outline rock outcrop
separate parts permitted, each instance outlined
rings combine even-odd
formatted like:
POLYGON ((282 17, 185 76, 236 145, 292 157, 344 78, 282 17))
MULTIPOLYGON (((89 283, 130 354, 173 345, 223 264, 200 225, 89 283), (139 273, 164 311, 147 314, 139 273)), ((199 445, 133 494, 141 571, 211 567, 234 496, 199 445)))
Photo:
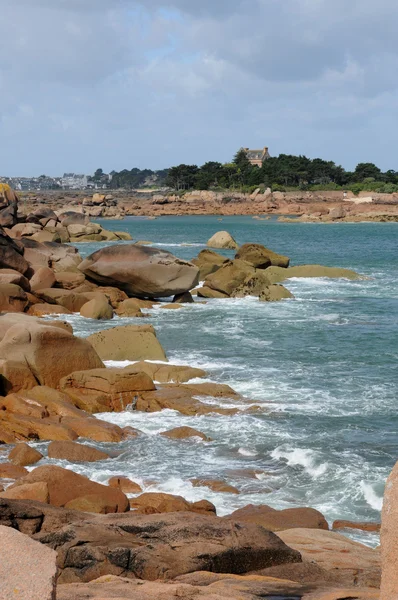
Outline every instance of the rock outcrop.
POLYGON ((3 314, 0 321, 0 372, 2 376, 2 395, 20 390, 33 388, 38 384, 56 388, 61 378, 78 369, 90 369, 103 367, 103 363, 93 348, 86 340, 76 337, 63 327, 61 322, 42 321, 34 317, 21 314, 3 314))
POLYGON ((382 575, 380 600, 395 600, 398 596, 398 515, 398 463, 396 463, 387 481, 385 489, 382 513, 381 542, 382 562, 382 575))
POLYGON ((318 529, 328 530, 329 526, 324 516, 318 511, 312 508, 307 507, 278 510, 272 508, 266 505, 248 505, 235 511, 226 517, 236 520, 254 523, 261 525, 266 529, 272 531, 277 531, 295 528, 318 529))
POLYGON ((55 600, 56 573, 57 569, 56 564, 57 555, 55 551, 21 533, 10 527, 0 525, 0 545, 3 550, 0 565, 0 597, 5 600, 16 598, 20 600, 55 600))
POLYGON ((236 259, 244 260, 256 268, 265 269, 270 266, 288 267, 290 260, 288 257, 278 254, 260 244, 246 243, 241 246, 235 256, 236 259))
POLYGON ((163 349, 156 336, 154 328, 150 325, 127 325, 125 326, 119 326, 96 333, 87 338, 88 341, 103 360, 113 360, 118 361, 129 360, 133 361, 148 360, 153 360, 168 361, 163 349))
POLYGON ((123 290, 129 295, 144 298, 154 298, 172 296, 183 293, 192 289, 197 285, 199 272, 198 268, 190 262, 177 258, 170 253, 153 247, 146 247, 133 244, 127 244, 104 248, 92 254, 79 265, 79 269, 90 279, 100 284, 114 286, 123 290))

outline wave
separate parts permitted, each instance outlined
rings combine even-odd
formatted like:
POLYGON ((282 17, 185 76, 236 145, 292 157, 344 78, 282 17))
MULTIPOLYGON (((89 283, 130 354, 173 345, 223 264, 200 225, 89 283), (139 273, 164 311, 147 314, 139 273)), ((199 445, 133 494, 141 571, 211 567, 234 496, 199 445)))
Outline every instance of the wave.
POLYGON ((366 501, 370 507, 377 511, 381 511, 383 504, 383 497, 378 496, 375 491, 372 485, 361 480, 360 485, 364 497, 366 501))
POLYGON ((296 448, 289 450, 282 450, 281 448, 277 448, 271 452, 272 458, 279 460, 284 458, 289 466, 302 466, 307 473, 314 478, 317 478, 325 474, 328 468, 328 462, 316 464, 316 453, 309 449, 304 449, 296 448))

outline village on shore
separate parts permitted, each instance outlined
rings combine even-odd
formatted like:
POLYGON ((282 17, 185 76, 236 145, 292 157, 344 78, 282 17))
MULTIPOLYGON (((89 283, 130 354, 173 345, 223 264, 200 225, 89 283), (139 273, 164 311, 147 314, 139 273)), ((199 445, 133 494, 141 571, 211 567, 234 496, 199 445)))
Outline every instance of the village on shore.
MULTIPOLYGON (((115 194, 99 194, 86 198, 74 193, 19 197, 7 185, 0 189, 0 356, 1 376, 0 413, 0 531, 3 553, 0 563, 0 599, 61 600, 97 599, 151 600, 179 598, 209 600, 253 600, 263 598, 286 600, 393 600, 398 597, 398 462, 387 483, 381 523, 342 521, 328 523, 323 514, 309 506, 278 510, 266 505, 247 505, 224 517, 217 516, 217 507, 206 499, 206 490, 238 495, 240 491, 227 481, 195 478, 192 483, 203 490, 203 500, 191 503, 179 495, 151 492, 121 473, 101 485, 73 471, 74 464, 112 460, 113 455, 96 449, 85 441, 115 444, 145 435, 133 427, 121 427, 94 416, 104 412, 139 411, 149 413, 172 409, 183 415, 218 414, 227 419, 245 409, 225 408, 223 399, 244 399, 227 384, 191 381, 205 378, 206 372, 191 366, 171 365, 146 312, 156 304, 163 310, 185 310, 186 304, 255 296, 259 302, 291 302, 295 300, 283 283, 291 277, 361 278, 361 274, 347 269, 317 265, 291 265, 292 259, 249 240, 239 246, 227 230, 217 232, 193 261, 182 260, 165 251, 133 240, 126 232, 110 232, 91 220, 99 217, 120 218, 129 214, 209 214, 298 215, 287 210, 291 200, 267 191, 229 200, 208 192, 188 192, 182 201, 189 212, 183 213, 181 197, 157 195, 127 199, 115 194), (116 323, 84 339, 76 336, 71 325, 61 317, 74 313, 82 318, 116 323), (381 546, 373 550, 342 535, 349 530, 381 532, 381 546), (111 242, 83 260, 74 244, 86 241, 111 242), (118 325, 118 317, 138 318, 140 324, 118 325), (105 361, 129 361, 127 368, 106 367, 105 361), (68 468, 45 463, 48 458, 67 461, 68 468), (37 441, 48 442, 44 455, 34 447, 37 441), (200 212, 205 206, 238 212, 200 212), (232 250, 231 260, 216 250, 232 250), (243 205, 254 212, 241 213, 243 205), (199 398, 212 398, 212 405, 199 398)), ((328 211, 303 212, 316 221, 360 219, 366 212, 369 220, 397 220, 398 205, 336 197, 336 201, 314 200, 309 210, 322 206, 328 211)), ((159 433, 171 444, 213 443, 205 432, 182 426, 159 433)), ((294 206, 306 206, 304 199, 295 198, 294 206)))

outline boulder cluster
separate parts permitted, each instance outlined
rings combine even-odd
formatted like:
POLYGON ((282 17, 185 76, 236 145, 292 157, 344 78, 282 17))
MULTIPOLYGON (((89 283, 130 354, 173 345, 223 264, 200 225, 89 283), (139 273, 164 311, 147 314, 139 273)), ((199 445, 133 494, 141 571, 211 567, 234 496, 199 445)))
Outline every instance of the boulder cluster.
MULTIPOLYGON (((145 435, 132 427, 120 427, 95 416, 102 413, 128 411, 152 412, 171 409, 185 416, 219 414, 227 417, 243 410, 245 399, 227 385, 203 381, 206 372, 187 366, 170 365, 152 326, 122 322, 85 339, 75 336, 71 325, 50 315, 80 313, 83 318, 144 317, 159 297, 175 296, 171 307, 194 301, 190 293, 200 280, 205 282, 197 295, 222 298, 255 295, 266 301, 290 295, 279 283, 301 267, 289 267, 289 259, 254 243, 238 247, 233 261, 206 249, 191 263, 161 250, 128 244, 102 248, 83 261, 75 248, 57 241, 37 239, 38 233, 10 237, 12 228, 35 225, 33 219, 0 230, 0 444, 7 445, 0 461, 0 545, 7 549, 0 562, 0 597, 39 600, 91 598, 126 600, 188 598, 248 600, 259 598, 290 598, 306 600, 338 600, 344 598, 376 600, 380 583, 380 553, 331 530, 322 513, 307 507, 278 511, 268 506, 246 506, 225 517, 217 516, 216 507, 205 498, 193 503, 180 496, 153 491, 153 482, 131 480, 121 473, 100 484, 72 470, 77 465, 95 462, 110 470, 119 450, 111 445, 145 435), (105 367, 107 360, 133 362, 125 368, 105 367), (97 442, 107 442, 106 451, 96 449, 97 442), (63 461, 63 466, 55 466, 53 460, 63 461), (43 442, 38 449, 31 442, 43 442)), ((166 445, 213 442, 206 433, 183 425, 158 434, 166 445)), ((193 487, 238 496, 241 490, 225 481, 191 475, 193 487)), ((384 532, 386 561, 396 561, 395 546, 388 541, 395 526, 395 511, 388 509, 384 532)), ((378 524, 342 523, 335 527, 374 527, 378 524)), ((12 207, 13 197, 7 192, 5 209, 12 207)), ((306 266, 317 274, 324 267, 306 266)), ((249 403, 247 411, 261 410, 249 403)), ((391 504, 395 506, 395 494, 390 491, 391 504)))

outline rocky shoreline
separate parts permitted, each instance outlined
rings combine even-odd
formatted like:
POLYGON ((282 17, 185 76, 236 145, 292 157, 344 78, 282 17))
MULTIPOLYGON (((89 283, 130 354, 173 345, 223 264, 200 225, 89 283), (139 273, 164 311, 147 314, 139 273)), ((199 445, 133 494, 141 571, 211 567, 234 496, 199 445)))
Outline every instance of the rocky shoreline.
POLYGON ((350 192, 335 191, 313 192, 272 192, 268 189, 264 194, 257 190, 251 194, 240 193, 229 190, 225 192, 199 191, 191 191, 177 194, 158 191, 134 191, 112 190, 111 192, 97 193, 87 198, 87 192, 41 192, 34 195, 26 193, 21 194, 21 211, 25 214, 36 211, 38 207, 45 206, 56 211, 80 211, 90 218, 104 218, 119 219, 128 216, 144 216, 149 217, 195 215, 216 215, 221 216, 248 215, 261 219, 274 216, 283 220, 293 218, 302 222, 356 222, 371 221, 382 222, 398 220, 398 194, 383 194, 371 192, 361 192, 357 196, 350 192))
MULTIPOLYGON (((397 580, 395 575, 398 471, 396 466, 388 482, 383 520, 381 552, 353 541, 337 532, 348 529, 379 530, 380 523, 335 522, 331 530, 323 514, 307 506, 278 511, 266 505, 247 505, 224 517, 217 516, 217 507, 206 499, 206 490, 239 495, 239 490, 227 481, 194 477, 191 484, 203 489, 203 499, 192 503, 178 495, 148 491, 123 473, 111 478, 105 486, 73 471, 76 464, 112 461, 115 455, 111 445, 145 435, 133 427, 120 427, 95 416, 103 413, 128 411, 148 413, 171 409, 184 416, 218 414, 225 418, 243 411, 262 411, 226 384, 196 381, 207 374, 194 367, 170 365, 145 311, 156 304, 167 310, 183 308, 188 303, 256 295, 260 301, 285 301, 292 296, 281 283, 290 277, 361 277, 353 271, 316 265, 290 266, 290 259, 255 243, 238 246, 228 232, 218 232, 193 262, 184 261, 165 251, 132 244, 107 246, 83 260, 76 249, 57 240, 41 240, 13 229, 0 227, 0 356, 1 378, 0 441, 3 445, 0 460, 0 537, 8 552, 0 563, 0 598, 20 597, 32 600, 107 599, 201 598, 205 600, 273 598, 295 600, 392 600, 397 580), (62 320, 62 315, 79 312, 84 318, 107 322, 119 316, 139 318, 146 324, 113 326, 83 339, 74 335, 72 325, 62 320), (247 408, 226 408, 224 400, 247 402, 247 408), (130 361, 126 368, 106 367, 104 361, 130 361), (235 249, 235 257, 230 261, 213 250, 235 249), (89 442, 108 442, 108 452, 97 450, 89 442), (30 444, 37 441, 48 443, 44 455, 30 444), (49 463, 52 459, 65 461, 65 468, 49 463)), ((205 432, 183 426, 159 433, 171 444, 212 443, 205 432)), ((10 212, 19 213, 15 200, 8 200, 10 212)))

